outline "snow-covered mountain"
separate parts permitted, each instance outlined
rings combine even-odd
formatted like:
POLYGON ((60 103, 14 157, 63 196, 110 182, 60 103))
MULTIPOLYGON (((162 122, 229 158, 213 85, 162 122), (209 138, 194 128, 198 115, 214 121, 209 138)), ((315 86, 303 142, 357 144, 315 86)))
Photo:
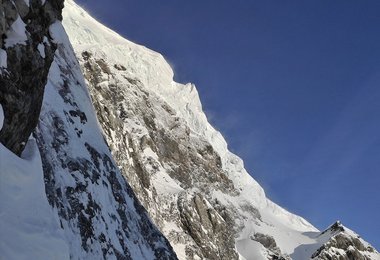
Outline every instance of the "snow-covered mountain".
POLYGON ((60 224, 69 247, 70 259, 177 259, 167 241, 151 222, 145 210, 137 200, 133 192, 116 165, 101 133, 81 71, 62 25, 58 22, 52 25, 51 34, 58 46, 55 57, 49 72, 40 119, 35 135, 39 146, 44 169, 46 192, 49 202, 57 212, 60 219, 60 224))
POLYGON ((30 136, 38 121, 46 79, 56 48, 49 34, 50 25, 61 18, 62 1, 46 2, 45 6, 38 2, 1 0, 0 5, 0 33, 1 37, 0 46, 0 206, 0 259, 69 259, 69 251, 56 215, 47 200, 44 185, 42 165, 36 141, 30 136), (33 8, 28 7, 33 4, 33 8))
POLYGON ((101 132, 81 70, 65 31, 60 21, 63 1, 47 0, 13 1, 9 0, 5 7, 2 0, 0 19, 6 26, 0 32, 6 44, 1 44, 2 65, 0 79, 1 130, 0 135, 0 240, 0 259, 47 259, 177 259, 168 241, 154 225, 118 169, 101 132), (28 137, 39 122, 34 132, 35 140, 28 137))
POLYGON ((208 122, 201 105, 196 88, 191 84, 183 85, 173 81, 173 71, 161 55, 127 40, 96 21, 71 0, 65 2, 63 26, 60 21, 63 0, 1 0, 0 5, 0 33, 2 37, 0 55, 0 259, 178 259, 351 259, 380 259, 379 253, 355 233, 337 222, 323 232, 319 231, 304 219, 289 212, 267 199, 264 190, 245 170, 241 159, 228 151, 226 140, 208 122))
POLYGON ((330 254, 342 255, 343 259, 352 259, 349 252, 353 250, 364 259, 379 259, 379 254, 351 231, 343 227, 335 231, 320 232, 303 218, 290 213, 266 198, 264 190, 246 171, 240 158, 228 151, 227 144, 223 137, 208 122, 201 105, 196 88, 191 84, 183 85, 173 81, 173 71, 161 55, 142 46, 132 43, 96 21, 72 1, 66 1, 63 22, 81 66, 105 137, 118 166, 128 182, 156 224, 170 241, 180 259, 269 259, 287 258, 298 259, 330 259, 326 256, 330 254), (333 243, 341 237, 349 237, 344 244, 333 243), (364 246, 356 246, 350 239, 364 246))

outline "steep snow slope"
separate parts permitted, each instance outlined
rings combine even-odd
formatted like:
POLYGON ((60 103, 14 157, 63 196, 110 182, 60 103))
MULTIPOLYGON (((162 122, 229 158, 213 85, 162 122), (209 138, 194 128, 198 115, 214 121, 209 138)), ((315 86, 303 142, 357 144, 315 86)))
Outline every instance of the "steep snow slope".
MULTIPOLYGON (((1 144, 0 145, 0 237, 0 250, 1 254, 0 259, 39 259, 43 260, 54 259, 69 259, 68 247, 60 229, 57 215, 51 208, 48 203, 45 192, 41 159, 34 139, 30 139, 27 144, 21 158, 17 156, 1 144)), ((0 104, 0 131, 3 124, 4 115, 2 107, 0 104)))
POLYGON ((177 259, 168 242, 151 222, 144 209, 137 200, 132 190, 120 173, 104 140, 78 63, 66 34, 60 22, 55 22, 50 28, 50 34, 57 46, 57 50, 49 72, 39 123, 35 133, 42 159, 46 190, 48 200, 58 214, 64 237, 67 242, 71 259, 177 259))
POLYGON ((327 243, 333 234, 328 235, 323 241, 317 238, 319 231, 304 219, 288 212, 266 198, 265 193, 261 187, 245 170, 241 159, 228 151, 226 141, 208 122, 201 105, 196 88, 191 84, 183 85, 173 81, 173 71, 161 55, 142 46, 134 44, 97 22, 71 0, 66 2, 63 22, 81 65, 106 139, 121 171, 155 222, 169 239, 180 259, 235 259, 239 257, 247 259, 289 258, 298 259, 309 258, 323 243, 327 243))

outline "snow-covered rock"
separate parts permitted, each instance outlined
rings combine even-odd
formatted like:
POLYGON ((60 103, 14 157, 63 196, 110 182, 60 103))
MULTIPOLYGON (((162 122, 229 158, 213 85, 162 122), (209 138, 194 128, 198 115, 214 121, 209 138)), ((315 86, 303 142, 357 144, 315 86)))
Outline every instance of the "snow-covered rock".
POLYGON ((63 0, 3 0, 0 6, 0 33, 4 39, 0 45, 0 259, 178 259, 240 259, 364 259, 379 260, 379 253, 352 231, 337 223, 321 233, 304 219, 289 212, 267 199, 264 190, 245 170, 241 159, 228 151, 226 140, 207 121, 195 86, 191 84, 183 85, 173 81, 173 71, 161 55, 127 40, 97 22, 71 0, 66 1, 64 25, 68 33, 69 39, 60 21, 63 0), (33 137, 29 136, 38 122, 33 137))
POLYGON ((312 259, 319 260, 336 259, 349 260, 353 259, 358 260, 364 260, 369 259, 380 260, 380 255, 373 247, 363 240, 360 236, 337 221, 337 222, 332 225, 322 232, 311 232, 307 234, 313 241, 312 243, 300 245, 292 255, 292 259, 312 259))
POLYGON ((195 86, 191 84, 183 85, 173 81, 173 72, 169 65, 160 54, 129 41, 99 23, 73 2, 69 0, 66 4, 63 23, 68 34, 85 76, 103 133, 119 168, 156 224, 170 241, 180 259, 284 259, 306 259, 311 257, 313 250, 301 255, 299 250, 305 245, 316 245, 316 240, 312 235, 320 232, 304 219, 289 212, 267 199, 263 189, 246 171, 240 158, 228 151, 227 144, 222 135, 209 124, 203 111, 195 86))
POLYGON ((50 34, 54 39, 57 49, 48 77, 39 123, 35 135, 42 158, 47 198, 50 204, 58 215, 65 239, 69 246, 70 259, 176 259, 176 256, 167 240, 152 223, 145 210, 138 201, 129 185, 121 174, 114 161, 101 132, 81 70, 62 25, 57 21, 50 28, 50 34))
POLYGON ((37 0, 33 0, 33 4, 29 6, 29 1, 19 0, 2 0, 0 4, 0 35, 2 40, 0 42, 0 103, 2 103, 5 116, 3 128, 0 134, 0 142, 10 150, 18 155, 21 154, 31 133, 36 126, 38 121, 44 90, 46 84, 48 71, 53 60, 54 54, 56 47, 53 43, 53 39, 49 34, 50 25, 56 21, 62 19, 61 13, 63 6, 63 0, 48 0, 44 6, 37 0), (38 49, 40 45, 44 46, 44 55, 42 55, 38 49))
POLYGON ((50 0, 47 10, 35 0, 33 8, 29 8, 28 2, 21 0, 2 0, 0 4, 0 33, 2 40, 0 44, 0 259, 68 259, 70 255, 59 221, 58 216, 49 204, 46 196, 41 158, 35 140, 30 136, 37 123, 45 84, 55 48, 52 43, 52 37, 46 38, 47 54, 45 58, 40 57, 34 47, 39 43, 39 38, 48 36, 49 27, 55 20, 60 19, 63 5, 61 0, 55 0, 53 7, 50 0))
POLYGON ((0 34, 3 40, 0 44, 0 195, 0 259, 156 259, 177 259, 167 240, 154 225, 141 205, 136 198, 132 190, 120 173, 104 140, 78 63, 66 34, 60 22, 63 0, 32 1, 16 0, 2 0, 0 6, 0 34), (29 138, 34 129, 35 140, 29 138))

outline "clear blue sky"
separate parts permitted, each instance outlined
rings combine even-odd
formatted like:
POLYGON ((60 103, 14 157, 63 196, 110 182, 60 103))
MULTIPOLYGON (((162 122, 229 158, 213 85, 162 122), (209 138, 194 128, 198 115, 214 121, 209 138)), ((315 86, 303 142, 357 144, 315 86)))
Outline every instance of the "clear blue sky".
POLYGON ((244 159, 246 167, 253 177, 261 183, 270 198, 289 210, 305 217, 321 230, 338 219, 380 249, 380 1, 371 0, 299 1, 197 0, 193 1, 169 0, 156 1, 152 0, 80 0, 79 2, 99 20, 131 40, 161 52, 174 67, 177 82, 195 82, 200 93, 204 108, 212 124, 223 133, 229 143, 230 149, 244 159))

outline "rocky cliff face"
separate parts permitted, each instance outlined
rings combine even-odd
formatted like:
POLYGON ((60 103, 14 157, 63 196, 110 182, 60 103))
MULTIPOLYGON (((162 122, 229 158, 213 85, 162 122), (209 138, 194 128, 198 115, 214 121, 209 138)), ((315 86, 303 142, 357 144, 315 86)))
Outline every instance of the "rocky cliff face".
POLYGON ((17 0, 0 0, 0 32, 2 36, 0 55, 0 101, 1 115, 0 140, 7 148, 0 145, 1 156, 0 160, 1 166, 1 193, 5 201, 0 202, 2 255, 8 259, 25 259, 29 257, 37 259, 108 259, 177 259, 169 243, 152 222, 117 167, 101 133, 81 71, 65 32, 60 22, 63 1, 17 0), (34 140, 28 140, 33 130, 40 152, 37 151, 34 140), (9 150, 21 156, 18 160, 9 150), (44 244, 53 248, 42 248, 44 244), (5 232, 10 237, 2 237, 5 232), (23 154, 24 145, 28 147, 23 154), (60 225, 55 226, 57 219, 60 225), (18 218, 22 223, 15 222, 18 218), (49 208, 47 200, 53 209, 49 208), (42 167, 44 176, 42 181, 42 167), (35 205, 35 209, 29 205, 35 205))
POLYGON ((61 24, 57 22, 51 26, 50 30, 57 48, 49 73, 39 123, 34 135, 40 149, 44 172, 46 193, 49 202, 58 215, 69 249, 71 259, 177 259, 169 243, 151 221, 145 210, 138 201, 129 185, 122 176, 102 136, 80 68, 65 32, 61 24))
POLYGON ((39 0, 1 0, 0 5, 0 33, 1 37, 0 48, 0 102, 3 107, 5 116, 4 125, 0 133, 0 142, 16 154, 20 155, 31 133, 36 126, 38 121, 45 86, 49 69, 52 62, 56 46, 52 39, 49 31, 50 25, 56 21, 62 19, 61 13, 63 6, 63 0, 48 0, 43 3, 39 0))
MULTIPOLYGON (((225 140, 208 122, 203 112, 195 86, 191 84, 184 85, 173 82, 173 72, 161 55, 130 42, 98 23, 72 1, 68 1, 64 14, 64 25, 67 30, 87 82, 95 109, 106 140, 120 170, 156 224, 170 241, 180 259, 283 259, 308 259, 325 243, 334 236, 330 233, 323 241, 319 238, 320 232, 305 220, 286 211, 266 198, 263 190, 249 175, 244 169, 241 159, 229 152, 225 140)), ((374 251, 371 259, 378 259, 379 255, 374 251)))
MULTIPOLYGON (((98 117, 106 132, 106 136, 116 159, 122 166, 123 173, 152 217, 163 230, 168 221, 181 230, 185 229, 187 233, 171 231, 170 236, 187 245, 187 252, 193 257, 197 256, 210 259, 238 259, 234 244, 234 230, 229 228, 217 210, 212 207, 206 198, 210 198, 211 186, 233 195, 239 193, 234 189, 232 181, 228 179, 221 167, 221 158, 205 140, 200 140, 192 135, 190 129, 182 119, 175 116, 174 110, 166 103, 161 104, 151 100, 157 98, 145 90, 141 82, 122 73, 125 77, 124 81, 119 81, 115 75, 118 71, 118 66, 109 67, 104 60, 95 58, 91 52, 85 50, 82 55, 84 74, 93 87, 91 91, 98 117), (156 188, 155 180, 151 178, 161 173, 162 189, 178 189, 168 194, 156 188), (166 186, 165 177, 177 180, 180 185, 173 182, 174 187, 166 186), (170 171, 164 173, 163 164, 167 164, 170 171), (166 120, 170 128, 159 123, 162 120, 166 120), (200 191, 185 192, 200 187, 200 191), (104 81, 110 82, 108 87, 104 87, 104 81)), ((229 209, 223 212, 225 218, 234 219, 229 209)))
POLYGON ((0 145, 1 158, 12 159, 8 162, 6 171, 0 171, 2 197, 9 198, 0 202, 1 230, 13 238, 1 237, 2 252, 11 258, 16 251, 23 257, 33 250, 36 259, 176 259, 214 259, 380 259, 379 253, 353 232, 338 223, 321 233, 305 220, 288 212, 267 199, 263 190, 244 169, 241 159, 229 152, 222 136, 207 122, 195 86, 191 84, 184 85, 173 82, 173 72, 161 55, 126 40, 97 22, 71 0, 66 1, 64 23, 72 41, 75 53, 60 22, 62 1, 18 0, 0 0, 0 31, 2 38, 0 53, 0 112, 4 109, 4 116, 0 113, 1 141, 8 149, 0 145), (29 244, 31 227, 39 248, 20 248, 19 241, 29 244), (26 142, 39 119, 34 133, 40 152, 42 163, 33 140, 26 142), (34 215, 34 204, 45 216, 34 215), (26 144, 27 148, 20 159, 8 150, 20 155, 26 144), (16 223, 13 213, 25 221, 16 223), (44 247, 51 244, 58 253, 44 247), (31 188, 20 194, 28 184, 31 188), (47 222, 52 228, 44 229, 47 222))

